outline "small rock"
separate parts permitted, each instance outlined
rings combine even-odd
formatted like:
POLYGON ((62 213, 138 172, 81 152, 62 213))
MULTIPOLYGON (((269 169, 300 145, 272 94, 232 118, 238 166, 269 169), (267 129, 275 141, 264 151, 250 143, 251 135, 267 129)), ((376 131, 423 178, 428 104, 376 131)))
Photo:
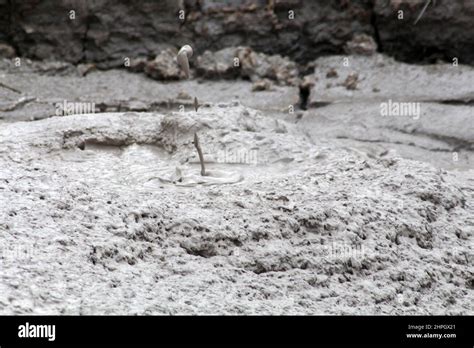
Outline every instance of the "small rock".
POLYGON ((11 46, 7 44, 3 43, 0 43, 0 57, 9 58, 14 58, 16 54, 15 49, 11 46))
POLYGON ((78 71, 76 67, 70 63, 66 62, 54 61, 35 61, 31 62, 31 66, 34 71, 46 75, 50 75, 62 76, 77 72, 78 71))
POLYGON ((272 84, 270 80, 266 79, 262 79, 254 82, 252 86, 252 91, 258 91, 271 90, 272 84))
POLYGON ((359 76, 357 73, 353 72, 349 74, 346 79, 343 83, 343 87, 344 86, 349 90, 355 90, 357 87, 358 80, 359 76))
POLYGON ((206 78, 234 78, 238 76, 239 72, 239 67, 234 67, 234 60, 236 56, 237 48, 233 47, 225 48, 219 51, 213 52, 209 51, 205 51, 202 56, 197 57, 196 62, 196 69, 198 74, 206 78))
POLYGON ((176 99, 187 100, 189 100, 193 98, 187 93, 183 91, 180 91, 177 96, 176 99))
POLYGON ((267 78, 276 81, 281 84, 294 85, 298 85, 298 70, 296 64, 287 58, 279 55, 275 55, 269 56, 262 53, 257 53, 247 47, 238 49, 238 56, 241 67, 241 76, 249 78, 253 81, 263 78, 267 78))
POLYGON ((370 36, 366 34, 355 34, 352 40, 347 42, 345 46, 345 50, 347 54, 365 55, 369 56, 375 54, 377 50, 377 45, 374 39, 370 36))
POLYGON ((234 204, 239 207, 242 208, 246 208, 245 204, 241 201, 234 201, 234 204))
POLYGON ((154 79, 159 80, 179 80, 181 73, 181 71, 177 62, 176 57, 177 53, 176 49, 166 49, 159 54, 153 61, 147 62, 144 71, 147 75, 154 79))
POLYGON ((336 69, 334 68, 332 68, 327 72, 326 77, 327 78, 337 78, 339 76, 336 69))
POLYGON ((297 220, 291 217, 289 217, 288 216, 287 221, 290 227, 294 232, 298 232, 300 229, 300 225, 297 220))
POLYGON ((96 70, 96 68, 95 64, 80 64, 77 66, 77 70, 80 75, 83 76, 87 75, 90 72, 94 70, 96 70))
POLYGON ((132 111, 147 111, 149 108, 149 104, 148 106, 145 102, 138 100, 131 100, 129 103, 129 110, 132 111))
POLYGON ((315 84, 315 79, 313 75, 305 75, 303 79, 299 85, 300 89, 311 89, 315 84))
POLYGON ((148 62, 148 59, 145 57, 136 57, 138 58, 133 58, 130 60, 130 64, 129 69, 134 72, 143 72, 148 62))
POLYGON ((295 86, 299 84, 297 64, 287 58, 276 54, 271 56, 261 53, 257 53, 249 47, 242 47, 229 47, 215 52, 207 51, 196 59, 197 74, 206 78, 233 78, 241 76, 255 82, 266 78, 277 82, 280 84, 285 84, 295 86))

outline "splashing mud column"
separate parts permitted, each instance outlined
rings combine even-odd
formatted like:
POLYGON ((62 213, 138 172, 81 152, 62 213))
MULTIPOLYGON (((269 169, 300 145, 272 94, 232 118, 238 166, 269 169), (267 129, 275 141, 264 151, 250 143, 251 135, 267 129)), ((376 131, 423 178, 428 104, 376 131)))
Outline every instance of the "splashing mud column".
POLYGON ((190 75, 189 60, 193 55, 193 50, 190 45, 184 45, 179 51, 177 55, 177 60, 180 67, 184 72, 187 79, 189 79, 190 75))
MULTIPOLYGON (((187 79, 190 77, 189 58, 191 58, 193 54, 193 48, 189 45, 184 45, 179 51, 177 55, 177 60, 180 67, 184 72, 187 79)), ((196 131, 194 134, 194 144, 198 153, 199 158, 201 167, 201 175, 206 176, 205 164, 204 163, 204 157, 200 145, 197 133, 196 131)), ((198 103, 197 97, 194 97, 194 103, 195 111, 197 112, 199 104, 198 103)))
MULTIPOLYGON (((197 152, 201 166, 200 177, 193 175, 183 175, 180 170, 178 175, 180 179, 179 181, 172 179, 168 179, 158 178, 163 182, 171 182, 180 186, 194 186, 197 184, 209 185, 220 184, 230 184, 238 182, 243 179, 242 175, 238 173, 222 171, 218 170, 206 171, 204 157, 197 132, 194 132, 194 137, 193 142, 197 152)), ((190 73, 189 60, 193 55, 193 48, 189 45, 184 45, 179 51, 177 55, 177 61, 180 67, 184 72, 186 79, 190 79, 190 73)), ((197 114, 200 105, 197 97, 194 97, 194 109, 197 114)))

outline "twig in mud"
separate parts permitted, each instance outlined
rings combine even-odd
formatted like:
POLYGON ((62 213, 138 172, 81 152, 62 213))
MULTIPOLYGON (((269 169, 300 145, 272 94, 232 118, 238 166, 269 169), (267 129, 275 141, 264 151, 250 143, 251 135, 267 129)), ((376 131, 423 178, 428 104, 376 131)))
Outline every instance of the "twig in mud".
POLYGON ((4 112, 8 112, 13 111, 20 107, 22 107, 31 102, 37 99, 34 97, 22 97, 12 105, 8 106, 7 108, 1 109, 0 110, 0 111, 4 112))
MULTIPOLYGON (((421 18, 427 9, 431 2, 431 0, 427 0, 425 4, 417 18, 414 23, 415 26, 417 23, 421 18)), ((433 5, 435 5, 435 0, 433 1, 433 5)))
POLYGON ((194 144, 198 153, 199 158, 201 166, 201 174, 202 176, 206 176, 206 172, 204 162, 204 158, 201 147, 200 146, 199 140, 196 131, 194 134, 194 144))
POLYGON ((16 93, 21 94, 22 92, 16 89, 1 82, 0 83, 0 87, 2 87, 12 91, 16 93))

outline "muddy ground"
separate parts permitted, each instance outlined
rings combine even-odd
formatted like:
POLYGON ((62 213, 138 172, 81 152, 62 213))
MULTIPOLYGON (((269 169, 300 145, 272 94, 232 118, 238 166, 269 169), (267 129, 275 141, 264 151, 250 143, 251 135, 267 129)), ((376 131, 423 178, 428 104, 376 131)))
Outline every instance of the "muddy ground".
POLYGON ((28 63, 17 69, 8 59, 2 62, 0 112, 0 240, 1 252, 0 313, 12 314, 474 314, 473 250, 474 212, 472 67, 443 64, 419 66, 402 64, 380 55, 363 58, 350 57, 351 66, 343 67, 339 55, 315 60, 313 73, 305 77, 311 88, 274 84, 266 91, 252 91, 255 82, 243 80, 201 80, 163 83, 126 70, 92 71, 84 76, 76 67, 63 63, 28 63), (381 115, 381 104, 391 99, 396 102, 420 102, 420 113, 406 116, 381 115), (57 105, 65 102, 95 103, 96 113, 56 116, 57 105), (193 140, 194 131, 198 133, 209 175, 202 178, 193 140), (201 105, 196 113, 192 101, 196 95, 201 105))

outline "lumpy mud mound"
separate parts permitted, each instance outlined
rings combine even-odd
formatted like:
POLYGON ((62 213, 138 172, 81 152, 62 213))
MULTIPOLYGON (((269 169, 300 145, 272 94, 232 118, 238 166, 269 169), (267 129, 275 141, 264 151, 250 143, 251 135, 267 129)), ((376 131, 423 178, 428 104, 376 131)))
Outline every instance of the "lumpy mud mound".
POLYGON ((306 135, 297 125, 265 116, 259 112, 238 104, 221 104, 200 109, 200 113, 139 113, 135 112, 57 117, 35 122, 7 124, 0 131, 0 207, 0 244, 2 248, 0 298, 4 314, 329 314, 472 314, 473 207, 472 202, 473 183, 467 174, 444 171, 423 163, 404 159, 392 155, 372 156, 350 147, 339 147, 306 135), (238 173, 240 181, 215 185, 179 185, 179 175, 199 175, 199 162, 192 142, 194 131, 198 131, 208 170, 238 173), (158 177, 175 179, 163 183, 158 177))

